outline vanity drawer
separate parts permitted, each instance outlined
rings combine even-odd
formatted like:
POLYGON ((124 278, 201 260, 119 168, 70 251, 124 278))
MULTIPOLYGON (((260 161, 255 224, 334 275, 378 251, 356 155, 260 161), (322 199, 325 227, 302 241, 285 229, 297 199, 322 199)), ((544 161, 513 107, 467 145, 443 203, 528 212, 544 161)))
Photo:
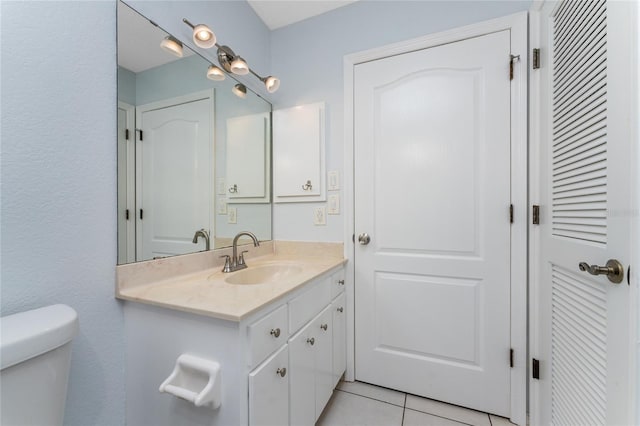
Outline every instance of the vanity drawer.
POLYGON ((340 269, 338 272, 334 273, 331 277, 331 299, 333 299, 345 290, 345 273, 344 269, 340 269))
POLYGON ((248 327, 249 345, 249 365, 253 367, 258 364, 281 346, 286 343, 288 338, 287 319, 287 305, 285 304, 252 324, 248 327))
POLYGON ((331 277, 323 279, 312 285, 312 287, 289 302, 289 332, 292 334, 315 316, 331 302, 331 277))

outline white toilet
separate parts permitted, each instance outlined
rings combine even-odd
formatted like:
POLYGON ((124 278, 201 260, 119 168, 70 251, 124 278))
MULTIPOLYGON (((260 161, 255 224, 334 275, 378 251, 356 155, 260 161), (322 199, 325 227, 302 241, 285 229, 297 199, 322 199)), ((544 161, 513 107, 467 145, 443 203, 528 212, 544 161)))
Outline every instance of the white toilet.
POLYGON ((78 332, 78 317, 76 311, 68 306, 60 304, 41 308, 0 318, 0 425, 62 425, 63 420, 70 364, 71 342, 78 332))

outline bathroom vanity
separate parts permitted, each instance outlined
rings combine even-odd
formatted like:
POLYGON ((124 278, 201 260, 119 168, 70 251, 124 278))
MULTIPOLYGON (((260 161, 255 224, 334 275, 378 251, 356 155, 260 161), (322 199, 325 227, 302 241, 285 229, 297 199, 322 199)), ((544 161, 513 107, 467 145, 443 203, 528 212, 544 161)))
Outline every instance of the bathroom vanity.
MULTIPOLYGON (((248 269, 222 274, 220 263, 214 267, 196 270, 187 265, 189 257, 214 259, 211 252, 164 260, 164 265, 151 262, 132 265, 118 271, 117 297, 124 300, 126 343, 126 416, 128 425, 288 425, 314 425, 346 368, 346 312, 344 262, 341 244, 310 244, 273 242, 273 253, 248 253, 248 269), (215 379, 220 381, 219 408, 209 406, 197 407, 191 402, 157 390, 173 370, 177 358, 183 354, 218 363, 219 371, 215 379)), ((186 381, 205 389, 208 378, 187 370, 192 376, 186 381)))

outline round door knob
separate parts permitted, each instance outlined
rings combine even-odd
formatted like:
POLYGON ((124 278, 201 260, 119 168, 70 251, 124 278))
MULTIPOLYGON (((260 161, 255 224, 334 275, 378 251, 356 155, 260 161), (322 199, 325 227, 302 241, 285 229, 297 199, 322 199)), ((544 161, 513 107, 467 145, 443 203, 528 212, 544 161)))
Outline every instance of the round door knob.
POLYGON ((270 334, 276 338, 278 338, 279 337, 281 332, 279 327, 275 329, 271 329, 270 334))
POLYGON ((278 368, 276 372, 276 373, 282 377, 285 377, 287 370, 287 369, 283 367, 284 368, 278 368))
POLYGON ((363 233, 358 236, 358 242, 362 245, 368 245, 370 242, 370 237, 367 233, 363 233))
POLYGON ((312 338, 308 338, 307 340, 307 344, 308 343, 313 346, 315 344, 315 340, 312 336, 312 338))
POLYGON ((328 324, 321 324, 320 327, 322 330, 326 331, 328 328, 328 324))

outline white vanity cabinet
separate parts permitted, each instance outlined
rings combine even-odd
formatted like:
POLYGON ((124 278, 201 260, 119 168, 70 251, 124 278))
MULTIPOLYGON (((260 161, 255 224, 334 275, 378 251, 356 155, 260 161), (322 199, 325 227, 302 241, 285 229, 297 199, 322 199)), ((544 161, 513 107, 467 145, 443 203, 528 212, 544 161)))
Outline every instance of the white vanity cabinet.
POLYGON ((310 322, 290 340, 290 364, 291 368, 290 387, 290 425, 313 425, 319 416, 330 397, 335 386, 332 382, 332 319, 330 307, 326 307, 315 319, 310 322))
POLYGON ((249 374, 249 424, 255 426, 262 426, 285 425, 289 424, 289 349, 286 343, 282 348, 249 374))
POLYGON ((228 320, 129 301, 124 304, 127 353, 126 367, 127 425, 131 426, 152 424, 157 426, 188 425, 293 425, 298 426, 313 425, 322 412, 345 369, 345 303, 342 267, 335 267, 239 321, 228 320), (195 407, 192 403, 158 391, 160 385, 171 372, 177 359, 181 354, 188 354, 220 364, 221 404, 216 410, 209 407, 195 407))

